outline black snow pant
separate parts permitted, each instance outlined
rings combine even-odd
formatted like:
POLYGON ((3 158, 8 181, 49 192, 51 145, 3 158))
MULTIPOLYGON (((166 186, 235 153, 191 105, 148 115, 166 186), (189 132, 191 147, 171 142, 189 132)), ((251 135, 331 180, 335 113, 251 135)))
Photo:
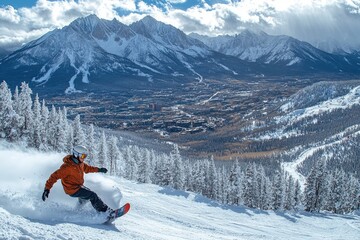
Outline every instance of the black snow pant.
POLYGON ((98 195, 89 189, 83 186, 77 191, 77 192, 69 196, 79 198, 79 202, 81 202, 83 200, 90 200, 91 203, 94 208, 99 212, 104 212, 110 209, 98 196, 98 195))

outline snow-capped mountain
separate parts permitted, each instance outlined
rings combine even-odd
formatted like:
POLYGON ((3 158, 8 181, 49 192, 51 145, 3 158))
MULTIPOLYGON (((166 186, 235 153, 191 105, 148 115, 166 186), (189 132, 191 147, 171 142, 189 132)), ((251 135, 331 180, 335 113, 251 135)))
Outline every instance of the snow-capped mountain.
POLYGON ((339 56, 328 53, 316 48, 310 44, 285 35, 275 36, 269 35, 264 32, 253 32, 249 30, 246 30, 239 34, 234 36, 224 35, 226 36, 209 37, 196 34, 189 35, 202 41, 212 49, 227 55, 235 56, 243 60, 268 64, 275 64, 289 67, 290 66, 296 67, 301 66, 304 70, 309 69, 314 69, 334 71, 347 71, 358 68, 359 60, 354 58, 350 55, 346 56, 339 56))
POLYGON ((1 62, 0 68, 7 68, 10 74, 12 73, 16 74, 23 73, 23 81, 30 81, 36 84, 57 87, 64 89, 68 92, 76 91, 75 84, 75 80, 80 79, 76 84, 89 83, 89 75, 106 74, 110 74, 127 75, 142 72, 141 67, 136 65, 132 62, 125 58, 107 51, 100 46, 98 42, 108 41, 110 46, 112 39, 116 38, 125 40, 129 37, 136 35, 126 26, 117 21, 102 21, 93 14, 88 17, 79 19, 62 29, 58 29, 48 33, 42 37, 29 43, 19 50, 10 55, 1 62), (49 80, 51 84, 47 84, 49 80))
POLYGON ((83 18, 79 18, 66 27, 49 32, 40 38, 27 44, 22 48, 3 58, 0 62, 0 79, 6 80, 12 86, 20 85, 22 81, 30 82, 32 86, 44 86, 39 91, 68 93, 86 90, 97 91, 106 91, 124 88, 152 87, 161 88, 182 84, 188 82, 201 82, 204 78, 217 79, 241 79, 257 76, 281 75, 328 74, 358 74, 360 70, 360 58, 357 54, 345 55, 333 55, 315 48, 309 44, 286 36, 270 36, 263 32, 257 33, 246 31, 234 37, 224 36, 212 38, 193 35, 189 36, 172 26, 160 22, 149 16, 128 26, 115 19, 111 21, 100 19, 94 14, 83 18))
POLYGON ((178 29, 170 25, 164 24, 149 16, 148 16, 143 19, 130 25, 130 28, 134 30, 135 32, 148 38, 161 45, 174 50, 178 51, 182 51, 189 55, 194 57, 201 56, 203 57, 211 54, 211 50, 205 44, 200 41, 196 39, 190 38, 184 33, 178 29))
POLYGON ((225 72, 229 75, 233 75, 232 66, 242 66, 247 64, 230 57, 214 52, 201 42, 191 38, 172 26, 161 23, 150 17, 146 17, 130 26, 125 25, 116 20, 109 21, 100 19, 95 14, 84 18, 79 18, 64 28, 55 30, 34 41, 29 43, 19 50, 11 54, 0 62, 1 78, 6 79, 10 82, 14 76, 21 77, 23 81, 30 81, 36 85, 44 85, 54 87, 65 88, 67 93, 86 88, 99 89, 97 88, 112 89, 120 86, 159 85, 156 81, 161 80, 161 85, 174 82, 195 81, 201 81, 204 76, 223 74, 225 72))

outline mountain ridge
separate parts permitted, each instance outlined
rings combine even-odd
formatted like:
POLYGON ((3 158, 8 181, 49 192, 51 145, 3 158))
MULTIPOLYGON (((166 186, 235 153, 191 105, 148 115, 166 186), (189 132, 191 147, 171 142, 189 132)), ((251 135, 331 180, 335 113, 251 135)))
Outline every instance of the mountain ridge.
MULTIPOLYGON (((313 46, 309 43, 284 35, 276 35, 278 36, 269 35, 263 31, 259 32, 255 32, 248 30, 246 30, 241 33, 233 36, 227 35, 223 35, 215 37, 209 37, 196 34, 189 35, 202 41, 212 49, 227 55, 235 56, 243 60, 254 62, 261 62, 267 64, 272 63, 276 64, 279 63, 288 66, 299 64, 303 64, 308 67, 317 63, 327 63, 335 67, 339 62, 343 68, 346 65, 340 57, 321 50, 313 46)), ((351 64, 355 65, 360 63, 353 58, 354 63, 351 64)), ((345 56, 352 58, 350 53, 345 56)))
MULTIPOLYGON (((150 34, 151 38, 145 34, 139 34, 130 27, 115 20, 101 20, 95 15, 91 15, 85 18, 79 18, 66 27, 49 32, 40 38, 27 44, 21 49, 4 58, 0 63, 0 70, 4 70, 0 76, 11 84, 12 76, 26 75, 25 81, 29 81, 34 85, 60 86, 67 93, 76 92, 78 88, 82 89, 91 88, 95 90, 101 86, 105 90, 117 85, 124 86, 128 85, 132 87, 157 85, 162 88, 161 84, 170 85, 174 82, 183 83, 189 81, 201 81, 204 75, 209 73, 207 67, 211 66, 211 70, 221 74, 224 70, 222 64, 218 64, 217 61, 207 62, 209 58, 219 54, 208 50, 204 44, 197 40, 190 40, 185 34, 171 26, 158 22, 162 29, 171 29, 164 32, 173 31, 173 41, 180 41, 184 43, 181 47, 173 43, 166 45, 156 33, 150 34), (105 83, 104 77, 114 84, 105 83), (92 86, 83 85, 92 82, 92 86), (195 68, 202 68, 199 73, 195 68), (154 84, 154 80, 161 82, 154 84), (79 87, 74 86, 76 81, 79 87)), ((225 61, 232 62, 233 57, 221 56, 225 61)), ((156 20, 149 18, 144 20, 150 25, 156 20)), ((139 31, 137 22, 133 28, 139 31)), ((243 65, 241 59, 235 64, 243 65)))
POLYGON ((128 26, 115 19, 111 20, 103 20, 93 14, 86 17, 79 18, 61 29, 56 29, 29 43, 20 49, 0 60, 0 78, 7 80, 13 87, 23 81, 31 82, 32 86, 48 87, 56 92, 60 90, 66 93, 115 89, 126 88, 159 88, 180 86, 185 83, 201 83, 203 79, 251 79, 255 76, 273 76, 314 74, 335 74, 352 75, 360 72, 359 58, 356 54, 344 56, 331 55, 315 48, 309 44, 287 36, 271 36, 263 32, 255 33, 248 30, 234 37, 228 36, 217 44, 207 44, 197 37, 187 35, 179 29, 148 16, 128 26))

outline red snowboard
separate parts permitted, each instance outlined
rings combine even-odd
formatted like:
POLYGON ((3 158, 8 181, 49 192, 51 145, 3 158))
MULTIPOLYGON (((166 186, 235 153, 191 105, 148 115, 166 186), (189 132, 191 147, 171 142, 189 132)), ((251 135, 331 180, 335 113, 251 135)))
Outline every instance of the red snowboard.
POLYGON ((103 223, 106 224, 111 223, 117 219, 118 218, 126 214, 130 209, 130 205, 131 204, 127 203, 126 204, 121 207, 121 208, 113 210, 109 215, 107 218, 107 220, 103 223))

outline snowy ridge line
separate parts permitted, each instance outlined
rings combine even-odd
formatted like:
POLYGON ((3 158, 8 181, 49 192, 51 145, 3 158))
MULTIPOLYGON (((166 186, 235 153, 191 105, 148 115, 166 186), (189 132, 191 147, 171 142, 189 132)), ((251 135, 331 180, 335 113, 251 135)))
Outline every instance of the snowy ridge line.
MULTIPOLYGON (((257 140, 261 140, 278 139, 300 135, 296 129, 291 131, 284 131, 287 126, 294 124, 303 119, 307 117, 313 117, 319 114, 325 113, 337 109, 345 109, 350 108, 355 105, 360 105, 360 85, 350 90, 348 94, 332 99, 322 102, 315 106, 308 107, 303 109, 297 109, 292 111, 284 116, 279 117, 275 117, 276 124, 282 124, 282 126, 270 132, 268 132, 260 136, 252 138, 250 139, 257 140)), ((284 111, 288 108, 291 103, 288 103, 280 107, 284 111)))
POLYGON ((301 185, 303 189, 306 181, 306 177, 297 171, 298 167, 310 156, 314 154, 317 150, 321 149, 325 149, 334 145, 336 145, 349 140, 347 137, 351 135, 356 135, 354 136, 360 135, 360 130, 355 131, 354 133, 353 131, 360 128, 360 125, 356 125, 349 127, 345 130, 342 132, 335 135, 328 140, 334 139, 335 141, 328 143, 322 143, 318 142, 318 143, 314 145, 319 145, 309 148, 311 149, 307 149, 300 154, 299 158, 292 162, 286 162, 281 164, 282 168, 297 180, 299 180, 299 181, 301 185), (349 131, 353 132, 349 135, 349 131), (338 139, 340 140, 335 140, 338 139))
MULTIPOLYGON (((278 123, 284 122, 288 122, 292 124, 303 119, 304 118, 309 117, 320 114, 325 112, 329 112, 335 109, 343 109, 348 108, 354 105, 360 105, 360 86, 357 86, 349 91, 349 93, 343 96, 342 96, 322 102, 320 104, 302 109, 297 109, 289 113, 285 116, 277 119, 278 123)), ((281 107, 281 109, 286 109, 288 105, 286 104, 281 107)))

